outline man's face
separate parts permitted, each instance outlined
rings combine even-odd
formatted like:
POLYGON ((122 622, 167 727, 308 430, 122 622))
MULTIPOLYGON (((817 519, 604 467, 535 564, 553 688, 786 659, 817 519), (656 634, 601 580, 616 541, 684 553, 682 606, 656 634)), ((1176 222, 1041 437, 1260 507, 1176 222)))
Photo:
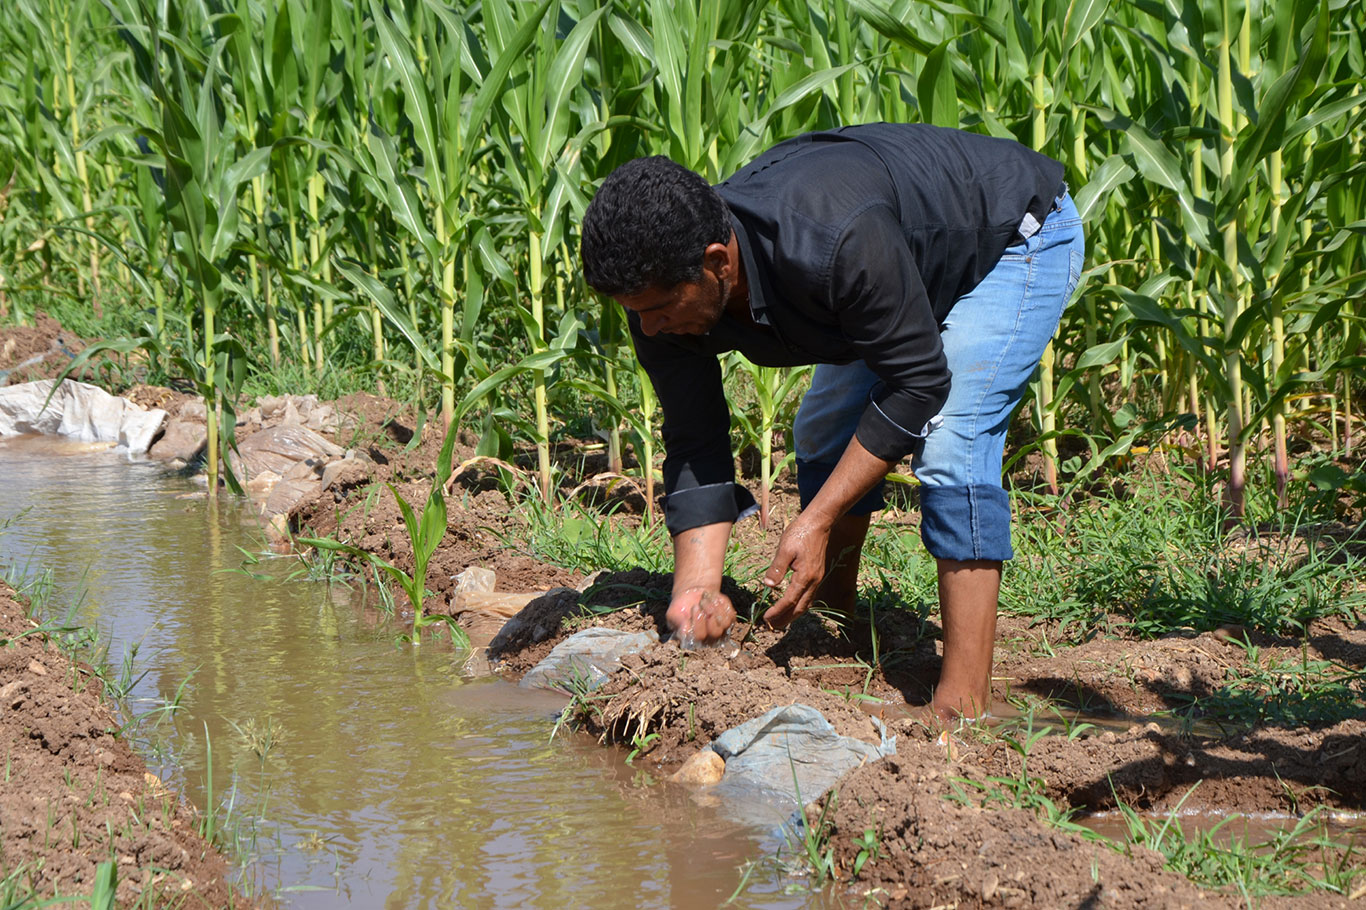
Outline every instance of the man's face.
POLYGON ((649 337, 660 333, 698 335, 707 333, 719 322, 724 308, 729 282, 723 281, 704 268, 700 281, 682 282, 670 288, 651 288, 637 294, 615 296, 615 300, 625 308, 638 314, 643 332, 649 337))

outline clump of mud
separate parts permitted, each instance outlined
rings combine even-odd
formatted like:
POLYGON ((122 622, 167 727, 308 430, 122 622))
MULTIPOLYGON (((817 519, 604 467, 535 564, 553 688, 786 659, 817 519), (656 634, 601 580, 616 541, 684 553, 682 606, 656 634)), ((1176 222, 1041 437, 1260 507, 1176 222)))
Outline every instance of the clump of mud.
MULTIPOLYGON (((41 312, 36 314, 33 326, 17 326, 6 328, 0 338, 0 384, 15 384, 43 379, 52 379, 68 368, 73 358, 85 348, 86 342, 63 328, 55 319, 41 312)), ((87 365, 76 378, 89 380, 92 368, 87 365)))
POLYGON ((953 801, 952 768, 946 768, 935 744, 923 743, 908 756, 896 755, 852 772, 836 790, 806 810, 808 823, 830 845, 836 872, 862 894, 889 908, 934 907, 1102 907, 1118 910, 1133 908, 1232 907, 1238 902, 1204 893, 1178 874, 1164 870, 1161 855, 1138 847, 1125 856, 1074 834, 1050 828, 1031 813, 1022 810, 986 809, 953 801))

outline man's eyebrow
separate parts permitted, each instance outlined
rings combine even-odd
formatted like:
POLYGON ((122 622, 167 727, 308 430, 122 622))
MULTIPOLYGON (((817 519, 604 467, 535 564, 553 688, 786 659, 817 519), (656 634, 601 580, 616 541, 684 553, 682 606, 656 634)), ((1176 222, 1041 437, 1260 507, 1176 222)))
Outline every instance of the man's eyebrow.
POLYGON ((641 309, 636 309, 628 307, 618 301, 623 308, 638 314, 652 312, 673 305, 676 301, 671 299, 657 305, 641 309))

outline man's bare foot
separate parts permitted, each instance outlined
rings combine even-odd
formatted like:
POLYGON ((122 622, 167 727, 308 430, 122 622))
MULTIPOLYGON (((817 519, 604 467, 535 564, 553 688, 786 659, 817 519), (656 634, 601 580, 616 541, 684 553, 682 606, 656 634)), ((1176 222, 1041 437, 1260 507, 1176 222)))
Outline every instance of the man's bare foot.
POLYGON ((923 705, 903 705, 895 716, 908 718, 923 725, 933 732, 956 731, 965 727, 987 722, 992 716, 985 711, 971 717, 949 706, 932 701, 923 705))

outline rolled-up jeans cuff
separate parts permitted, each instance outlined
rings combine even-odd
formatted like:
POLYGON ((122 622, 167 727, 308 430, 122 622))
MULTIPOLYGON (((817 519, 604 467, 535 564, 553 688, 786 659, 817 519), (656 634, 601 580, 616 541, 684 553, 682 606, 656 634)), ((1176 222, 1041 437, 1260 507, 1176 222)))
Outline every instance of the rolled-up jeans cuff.
MULTIPOLYGON (((805 509, 815 497, 833 472, 836 466, 832 463, 811 462, 797 459, 797 479, 802 508, 805 509)), ((877 485, 854 504, 846 514, 853 515, 866 515, 881 509, 885 506, 884 492, 885 481, 880 480, 877 485)))
POLYGON ((1007 493, 999 485, 973 484, 962 486, 921 486, 922 538, 928 552, 937 559, 1006 561, 1013 557, 1010 536, 1010 507, 1007 493))

